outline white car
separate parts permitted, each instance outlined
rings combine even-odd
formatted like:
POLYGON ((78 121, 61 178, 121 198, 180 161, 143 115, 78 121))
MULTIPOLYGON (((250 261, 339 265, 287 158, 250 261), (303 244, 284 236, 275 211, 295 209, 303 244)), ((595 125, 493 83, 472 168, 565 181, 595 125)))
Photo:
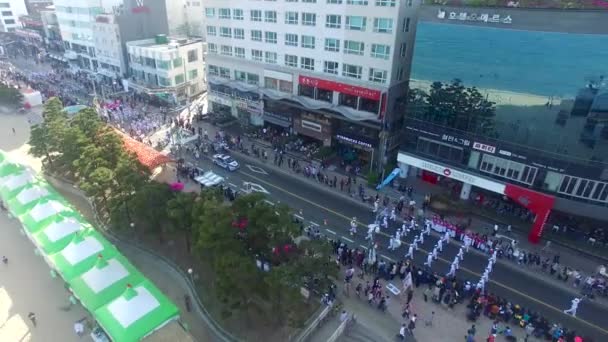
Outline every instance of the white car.
POLYGON ((201 175, 196 177, 195 180, 198 183, 206 187, 212 187, 218 185, 223 184, 224 180, 224 178, 216 174, 211 171, 209 171, 201 175))
POLYGON ((213 163, 221 167, 230 171, 234 171, 239 168, 239 166, 238 162, 228 155, 224 154, 215 154, 213 157, 213 163))

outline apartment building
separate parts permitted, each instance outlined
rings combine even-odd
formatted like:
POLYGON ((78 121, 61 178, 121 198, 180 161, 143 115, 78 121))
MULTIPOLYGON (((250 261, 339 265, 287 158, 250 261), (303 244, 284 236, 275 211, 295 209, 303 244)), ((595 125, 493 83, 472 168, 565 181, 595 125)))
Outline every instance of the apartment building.
POLYGON ((208 43, 207 68, 210 111, 230 114, 251 125, 272 127, 336 149, 337 157, 349 156, 349 161, 365 170, 379 171, 390 159, 395 160, 400 138, 407 93, 411 59, 420 0, 280 0, 272 1, 250 0, 206 0, 204 4, 205 35, 208 43))
POLYGON ((129 62, 129 72, 130 76, 128 84, 130 89, 139 92, 161 96, 174 103, 183 103, 189 98, 202 92, 205 88, 205 84, 203 56, 203 44, 200 39, 170 38, 164 35, 159 35, 152 39, 149 39, 127 42, 127 47, 129 62))
POLYGON ((14 32, 17 28, 21 27, 19 21, 19 17, 22 16, 29 15, 26 7, 25 0, 0 0, 0 32, 14 32))

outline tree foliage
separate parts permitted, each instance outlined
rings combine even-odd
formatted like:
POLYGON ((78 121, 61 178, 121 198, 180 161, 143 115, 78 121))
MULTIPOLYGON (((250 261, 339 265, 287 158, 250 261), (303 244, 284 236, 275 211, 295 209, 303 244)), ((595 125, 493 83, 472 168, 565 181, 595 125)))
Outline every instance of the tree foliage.
POLYGON ((23 96, 19 90, 13 87, 8 86, 0 83, 0 103, 11 106, 16 107, 20 106, 23 100, 23 96))
POLYGON ((456 79, 449 83, 435 82, 432 84, 428 93, 419 89, 409 89, 408 108, 409 115, 415 118, 436 124, 464 131, 479 133, 491 136, 494 132, 495 103, 487 100, 479 91, 476 87, 465 87, 460 80, 456 79))

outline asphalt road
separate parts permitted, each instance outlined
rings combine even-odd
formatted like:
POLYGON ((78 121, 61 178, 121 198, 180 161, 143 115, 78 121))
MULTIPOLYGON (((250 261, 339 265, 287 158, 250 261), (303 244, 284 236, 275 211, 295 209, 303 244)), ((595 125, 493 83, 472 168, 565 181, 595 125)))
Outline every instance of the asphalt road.
MULTIPOLYGON (((234 172, 228 172, 214 165, 206 158, 198 162, 204 169, 210 169, 226 178, 228 183, 234 188, 242 188, 243 182, 251 182, 260 186, 262 191, 266 191, 270 201, 285 203, 296 211, 302 210, 302 216, 308 221, 318 223, 329 236, 334 235, 352 247, 368 246, 364 238, 367 230, 362 226, 354 237, 349 236, 350 218, 355 217, 365 225, 373 221, 373 214, 368 206, 345 198, 340 194, 325 190, 309 183, 300 176, 295 177, 274 169, 258 159, 236 155, 232 155, 241 165, 240 169, 234 172)), ((533 276, 526 271, 517 270, 513 264, 499 262, 495 264, 488 286, 489 291, 532 310, 540 312, 551 322, 556 322, 594 338, 598 341, 608 340, 608 308, 592 301, 583 301, 579 307, 577 319, 565 314, 561 311, 569 307, 574 294, 548 281, 533 276)), ((468 252, 461 263, 457 276, 477 282, 487 263, 487 256, 473 252, 468 252)), ((404 244, 395 252, 388 251, 388 234, 393 235, 398 225, 394 224, 385 231, 386 235, 375 238, 380 244, 379 255, 395 262, 405 256, 407 244, 413 239, 414 233, 402 238, 404 244)), ((440 274, 445 274, 458 251, 459 246, 450 242, 439 256, 439 260, 434 262, 432 269, 440 274)), ((426 260, 426 251, 431 251, 437 240, 437 236, 430 235, 414 254, 414 262, 421 266, 426 260)))

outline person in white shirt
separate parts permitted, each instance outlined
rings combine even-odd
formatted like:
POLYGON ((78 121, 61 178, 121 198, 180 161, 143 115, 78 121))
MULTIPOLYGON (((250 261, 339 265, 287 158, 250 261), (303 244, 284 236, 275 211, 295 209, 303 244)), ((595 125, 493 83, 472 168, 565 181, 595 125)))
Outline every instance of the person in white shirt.
POLYGON ((469 252, 469 247, 470 247, 472 243, 472 239, 467 235, 465 235, 464 240, 464 245, 466 252, 469 252))
POLYGON ((457 255, 457 256, 462 262, 463 258, 463 255, 464 251, 463 247, 460 247, 459 251, 457 255))
POLYGON ((454 266, 455 264, 456 269, 460 268, 459 267, 460 258, 457 256, 456 255, 452 263, 454 266))
POLYGON ((398 337, 399 337, 400 340, 405 340, 406 332, 406 325, 407 324, 403 323, 400 328, 398 337))
POLYGON ((390 250, 394 250, 395 241, 394 237, 390 237, 389 242, 389 244, 388 249, 390 250))
POLYGON ((414 244, 410 244, 408 248, 408 251, 405 256, 405 259, 409 259, 407 258, 413 259, 414 244))
POLYGON ((355 235, 357 232, 357 222, 356 217, 353 217, 353 218, 350 223, 350 235, 355 235))
POLYGON ((424 234, 419 234, 417 237, 419 243, 422 244, 424 243, 424 234))
POLYGON ((442 241, 441 239, 437 241, 437 247, 440 252, 442 252, 443 246, 443 239, 442 241))
POLYGON ((577 310, 580 302, 581 302, 582 298, 574 298, 571 302, 571 306, 570 308, 563 311, 566 314, 570 314, 574 317, 576 317, 577 310))
POLYGON ((445 244, 448 244, 450 239, 450 235, 448 230, 447 229, 443 237, 443 241, 447 243, 445 244))
POLYGON ((431 254, 434 260, 438 259, 437 258, 438 252, 437 254, 437 249, 436 247, 432 250, 431 254))
POLYGON ((394 207, 391 211, 390 218, 390 220, 395 221, 397 218, 396 214, 396 210, 394 207))
POLYGON ((348 312, 347 314, 346 310, 343 310, 340 316, 340 322, 343 322, 347 320, 348 318, 348 312))
POLYGON ((450 270, 449 271, 446 275, 446 277, 453 277, 455 275, 456 269, 457 269, 455 264, 453 262, 450 266, 450 270))
POLYGON ((430 254, 427 256, 427 260, 424 265, 429 266, 427 267, 431 267, 433 261, 433 257, 432 254, 430 254))
POLYGON ((386 229, 387 227, 388 229, 388 219, 385 215, 383 218, 382 227, 386 229))

